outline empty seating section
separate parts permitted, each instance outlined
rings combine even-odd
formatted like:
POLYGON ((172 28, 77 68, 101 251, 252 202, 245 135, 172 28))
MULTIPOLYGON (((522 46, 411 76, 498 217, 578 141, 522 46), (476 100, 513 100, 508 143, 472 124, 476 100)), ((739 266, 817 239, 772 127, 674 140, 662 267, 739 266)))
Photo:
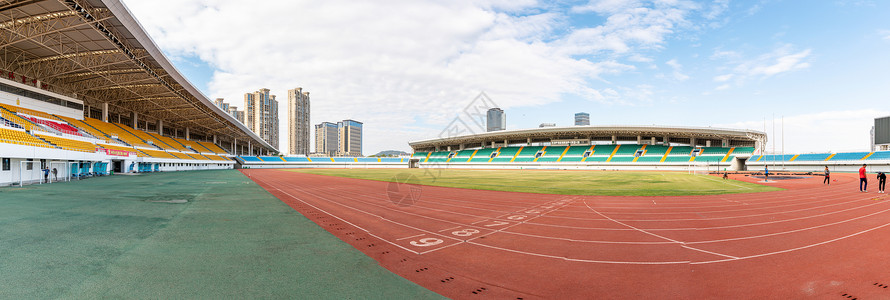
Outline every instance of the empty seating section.
POLYGON ((435 152, 431 153, 427 162, 446 162, 450 153, 449 151, 437 151, 439 152, 435 152))
POLYGON ((380 157, 380 162, 386 162, 391 163, 398 162, 402 162, 404 161, 400 158, 396 157, 382 157, 381 159, 380 157))
POLYGON ((890 151, 878 151, 880 152, 875 152, 870 156, 865 160, 890 160, 890 151))
POLYGON ((178 159, 190 159, 192 158, 181 156, 175 156, 179 153, 172 152, 168 152, 157 150, 144 149, 140 149, 138 150, 146 154, 151 157, 157 158, 178 159))
POLYGON ((545 147, 542 146, 527 146, 522 149, 516 156, 513 162, 531 162, 535 160, 535 155, 545 147))
POLYGON ((83 121, 70 118, 60 116, 61 119, 65 121, 79 129, 97 138, 105 140, 109 142, 113 142, 106 134, 84 122, 83 121))
POLYGON ((145 132, 146 134, 150 136, 154 139, 159 141, 163 143, 162 147, 166 148, 169 150, 177 150, 181 151, 192 152, 192 151, 187 149, 177 141, 172 138, 155 133, 145 132))
POLYGON ((203 146, 207 149, 214 153, 219 154, 228 154, 228 152, 217 145, 213 143, 209 142, 201 142, 199 141, 198 143, 203 146))
MULTIPOLYGON (((869 152, 853 152, 849 153, 838 153, 833 157, 832 157, 830 161, 834 161, 855 160, 860 160, 864 158, 865 156, 869 154, 869 152)), ((763 159, 760 160, 763 161, 763 159)))
POLYGON ((309 159, 306 157, 283 157, 284 161, 289 162, 309 162, 309 159))
POLYGON ((51 115, 47 113, 42 112, 21 107, 10 105, 0 104, 0 106, 6 109, 15 113, 24 114, 32 116, 35 116, 48 119, 57 119, 51 115))
MULTIPOLYGON (((114 125, 133 136, 135 136, 141 141, 147 144, 156 146, 162 150, 171 150, 175 149, 175 148, 160 140, 151 135, 144 131, 131 128, 125 125, 114 123, 111 125, 114 125)), ((149 148, 154 148, 153 146, 149 148)))
MULTIPOLYGON (((716 147, 700 147, 701 151, 700 154, 707 155, 716 155, 720 154, 724 155, 728 153, 732 148, 716 147)), ((735 153, 735 150, 732 151, 735 153)))
POLYGON ((85 118, 84 121, 87 124, 95 128, 108 135, 113 136, 117 136, 119 139, 128 144, 139 147, 143 147, 153 149, 157 149, 156 147, 149 145, 136 136, 117 126, 110 123, 102 122, 101 120, 90 118, 85 118))
MULTIPOLYGON (((616 145, 595 145, 592 153, 591 156, 603 156, 607 157, 611 156, 616 147, 616 145)), ((590 161, 590 158, 588 158, 588 161, 590 161)))
POLYGON ((333 158, 334 162, 355 162, 354 158, 342 157, 335 157, 333 158))
POLYGON ((21 127, 26 130, 31 131, 38 127, 29 121, 9 111, 4 109, 0 109, 0 117, 21 127))
POLYGON ((177 139, 175 140, 179 142, 190 151, 201 153, 211 153, 213 152, 201 145, 195 141, 188 140, 182 139, 177 139))
POLYGON ((692 152, 693 148, 689 146, 675 146, 671 148, 671 152, 667 155, 670 156, 690 156, 691 152, 692 152))
POLYGON ((360 163, 365 162, 378 162, 378 159, 375 157, 360 157, 355 159, 360 163))
POLYGON ((0 117, 0 125, 8 127, 23 129, 23 127, 17 124, 2 117, 0 117))
POLYGON ((259 156, 259 159, 266 162, 282 162, 284 161, 281 157, 275 156, 259 156))
POLYGON ((426 158, 426 155, 430 152, 425 152, 419 151, 421 152, 417 152, 413 153, 411 157, 414 158, 426 158))
POLYGON ((261 162, 262 160, 255 156, 238 156, 240 159, 246 162, 248 161, 253 162, 261 162))
POLYGON ((75 140, 53 136, 48 134, 37 134, 37 136, 63 149, 68 150, 86 152, 91 153, 96 152, 96 145, 90 142, 75 140))
POLYGON ((472 158, 471 162, 487 162, 490 160, 492 152, 493 153, 498 149, 496 148, 486 148, 482 149, 479 149, 472 158))
POLYGON ((619 146, 618 149, 615 153, 616 156, 625 155, 629 155, 633 156, 637 151, 637 150, 642 149, 642 145, 632 144, 624 144, 619 146))
POLYGON ((668 146, 658 145, 647 145, 645 149, 645 153, 644 156, 655 156, 655 155, 659 156, 659 159, 667 152, 668 146))
MULTIPOLYGON (((789 154, 785 154, 787 155, 764 155, 757 161, 762 162, 774 162, 789 161, 796 155, 789 154)), ((866 153, 861 156, 863 156, 868 153, 866 153)))
POLYGON ((832 154, 828 153, 823 153, 819 154, 801 154, 793 161, 824 161, 832 154))
POLYGON ((735 155, 746 155, 751 154, 754 152, 755 148, 753 147, 735 147, 732 154, 735 155))
POLYGON ((73 135, 81 136, 77 129, 66 124, 46 120, 34 117, 28 117, 28 119, 35 123, 47 126, 60 132, 73 135))
POLYGON ((725 155, 700 155, 695 158, 694 162, 719 162, 723 159, 725 155))
POLYGON ((15 129, 7 128, 0 128, 0 142, 11 144, 49 148, 54 148, 53 146, 31 135, 24 131, 15 129))

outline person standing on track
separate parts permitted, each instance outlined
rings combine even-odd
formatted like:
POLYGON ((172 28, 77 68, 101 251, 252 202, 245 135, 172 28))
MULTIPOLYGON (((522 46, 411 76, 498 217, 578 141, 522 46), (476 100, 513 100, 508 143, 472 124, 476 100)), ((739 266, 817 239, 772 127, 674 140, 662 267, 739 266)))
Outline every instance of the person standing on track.
POLYGON ((765 175, 765 181, 769 181, 768 180, 769 173, 768 166, 765 166, 764 177, 765 175))
POLYGON ((867 192, 867 186, 866 169, 867 165, 863 163, 863 166, 859 169, 860 185, 860 192, 867 192))
POLYGON ((827 184, 830 185, 830 172, 828 167, 826 166, 825 165, 824 173, 824 177, 823 184, 827 184))
POLYGON ((886 175, 882 172, 878 172, 877 176, 879 187, 879 193, 884 193, 884 190, 886 182, 886 175))

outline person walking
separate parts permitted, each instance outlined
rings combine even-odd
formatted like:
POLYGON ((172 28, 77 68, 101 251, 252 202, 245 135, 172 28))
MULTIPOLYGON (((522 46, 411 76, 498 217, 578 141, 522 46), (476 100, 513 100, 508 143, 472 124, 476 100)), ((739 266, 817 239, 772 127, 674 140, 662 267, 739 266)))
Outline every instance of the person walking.
POLYGON ((879 193, 885 193, 884 190, 886 181, 886 177, 885 173, 881 172, 878 172, 877 177, 879 186, 879 193))
POLYGON ((44 174, 44 182, 46 183, 50 182, 48 181, 50 170, 48 167, 46 167, 42 170, 44 174))
POLYGON ((826 166, 825 165, 824 173, 824 177, 823 184, 827 184, 830 185, 830 172, 828 167, 826 166))
POLYGON ((866 169, 867 165, 863 164, 861 168, 859 169, 860 185, 860 192, 867 192, 867 186, 866 169))

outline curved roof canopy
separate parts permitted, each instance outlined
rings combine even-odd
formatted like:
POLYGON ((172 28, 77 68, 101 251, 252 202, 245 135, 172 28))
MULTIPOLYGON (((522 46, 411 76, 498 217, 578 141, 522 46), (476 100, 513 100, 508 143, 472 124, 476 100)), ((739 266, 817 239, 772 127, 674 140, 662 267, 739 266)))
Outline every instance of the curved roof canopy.
MULTIPOLYGON (((492 142, 502 147, 505 141, 509 144, 522 144, 527 143, 550 142, 554 140, 576 140, 603 141, 636 141, 640 140, 647 141, 654 137, 660 143, 666 138, 671 142, 690 143, 692 139, 696 139, 696 144, 701 144, 709 140, 722 142, 714 146, 720 146, 724 140, 731 146, 739 145, 752 146, 760 148, 767 142, 767 135, 761 131, 702 127, 658 126, 634 125, 611 125, 609 126, 587 126, 551 127, 496 131, 465 135, 445 136, 435 139, 410 142, 409 145, 416 151, 427 151, 449 147, 453 149, 488 147, 492 142)), ((448 133, 444 130, 443 135, 448 133)))
POLYGON ((108 102, 111 112, 122 114, 136 112, 141 120, 162 120, 166 128, 189 129, 192 134, 215 135, 224 140, 236 140, 239 145, 253 144, 271 151, 277 150, 241 123, 215 105, 176 70, 127 9, 119 0, 1 0, 0 5, 0 70, 8 71, 37 80, 46 85, 44 89, 81 100, 88 106, 99 107, 108 102))

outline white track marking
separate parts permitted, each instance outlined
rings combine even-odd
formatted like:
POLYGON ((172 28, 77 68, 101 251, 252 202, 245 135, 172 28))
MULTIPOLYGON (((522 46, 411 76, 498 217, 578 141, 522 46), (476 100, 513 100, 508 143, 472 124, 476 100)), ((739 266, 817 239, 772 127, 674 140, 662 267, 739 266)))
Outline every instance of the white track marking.
POLYGON ((414 235, 402 238, 396 239, 397 241, 401 240, 410 239, 412 238, 422 236, 427 234, 417 234, 419 235, 414 235))
POLYGON ((463 226, 454 226, 456 227, 452 227, 440 230, 437 232, 441 232, 450 230, 462 227, 463 226))
MULTIPOLYGON (((747 187, 731 183, 732 182, 728 182, 728 180, 725 180, 721 181, 725 184, 726 184, 738 187, 744 189, 748 189, 748 190, 752 189, 751 187, 747 187)), ((713 176, 708 176, 704 179, 706 179, 714 181, 721 182, 715 178, 710 178, 713 176)))
MULTIPOLYGON (((741 257, 736 257, 687 246, 682 242, 671 239, 619 222, 619 220, 612 219, 594 210, 584 201, 585 206, 589 209, 612 221, 629 227, 633 230, 640 231, 675 243, 679 243, 682 247, 693 250, 720 256, 728 257, 729 259, 716 260, 699 262, 683 261, 661 262, 634 262, 612 261, 603 261, 579 259, 573 259, 550 255, 528 252, 517 250, 498 247, 476 243, 469 240, 466 243, 512 252, 544 257, 556 258, 571 261, 619 264, 679 264, 683 263, 700 264, 704 264, 724 262, 767 256, 777 254, 786 253, 817 246, 841 240, 885 227, 890 226, 889 223, 865 230, 841 237, 805 246, 773 252, 741 257)), ((398 245, 371 233, 367 230, 332 214, 315 206, 280 189, 273 188, 299 201, 335 218, 353 226, 379 239, 412 253, 421 254, 416 251, 398 245)), ((344 205, 338 202, 328 200, 328 202, 353 209, 368 214, 373 215, 373 214, 344 205)), ((440 248, 445 248, 460 244, 465 242, 460 241, 440 248)), ((408 227, 414 228, 408 225, 402 224, 380 217, 381 219, 408 227)), ((761 224, 784 222, 790 221, 788 220, 766 222, 761 224)), ((866 207, 871 205, 864 206, 842 210, 845 211, 866 207)), ((811 218, 815 216, 802 217, 797 219, 811 218)), ((316 195, 316 197, 326 199, 328 198, 316 195)), ((547 226, 547 224, 543 224, 529 223, 533 224, 547 226)), ((569 226, 559 226, 553 225, 557 227, 565 227, 572 228, 569 226)), ((425 253, 431 252, 439 249, 422 252, 425 253)), ((545 213, 533 218, 542 217, 545 213)), ((677 230, 675 229, 660 229, 663 230, 677 230)), ((734 225, 729 227, 737 227, 740 225, 734 225)), ((525 223, 529 220, 526 220, 520 223, 525 223)), ((569 206, 567 204, 561 207, 569 206)), ((832 213, 821 214, 827 215, 832 213)), ((417 229, 426 232, 425 230, 417 229)))
POLYGON ((731 258, 737 258, 737 257, 699 249, 692 247, 686 246, 684 242, 679 241, 672 239, 653 233, 637 228, 633 226, 613 219, 597 211, 591 207, 589 205, 585 200, 584 204, 592 211, 600 215, 605 218, 622 225, 636 230, 645 234, 651 235, 657 237, 673 242, 680 244, 684 248, 691 250, 697 251, 714 255, 726 257, 731 258))
POLYGON ((704 264, 724 262, 731 261, 754 258, 761 257, 778 254, 791 252, 804 249, 822 245, 841 240, 855 236, 872 231, 885 227, 890 226, 890 222, 876 227, 865 230, 841 237, 817 243, 799 247, 778 251, 754 255, 749 256, 745 256, 733 259, 716 260, 712 261, 694 262, 690 264, 704 264))
MULTIPOLYGON (((755 217, 811 210, 847 204, 855 202, 870 200, 856 197, 855 200, 821 206, 811 207, 795 210, 765 213, 760 214, 709 218, 681 219, 651 219, 647 220, 629 219, 615 219, 622 221, 653 222, 678 221, 692 221, 709 220, 732 219, 751 217, 755 217)), ((427 206, 415 205, 417 207, 454 214, 467 216, 489 218, 484 216, 462 213, 447 210, 432 208, 427 206)), ((766 210, 785 206, 775 206, 773 207, 756 207, 737 210, 715 211, 713 212, 734 212, 748 210, 766 210)), ((559 216, 546 216, 549 218, 590 221, 590 218, 565 217, 559 216)), ((381 200, 368 195, 353 193, 351 194, 376 200, 381 200)), ((673 214, 671 213, 636 213, 639 214, 673 214)), ((826 202, 837 199, 828 199, 820 202, 826 202)), ((463 207, 465 208, 483 210, 487 210, 469 207, 463 207)), ((684 214, 697 213, 695 212, 681 212, 684 214)), ((792 206, 808 203, 785 205, 792 206)), ((442 204, 443 205, 461 207, 461 206, 442 204)), ((514 212, 507 212, 503 214, 510 214, 514 212)))
POLYGON ((760 235, 733 238, 713 240, 693 242, 686 242, 686 244, 700 244, 711 243, 740 240, 751 239, 774 236, 793 233, 825 227, 841 224, 887 212, 890 211, 890 209, 884 210, 865 215, 836 222, 820 225, 792 230, 760 235))
MULTIPOLYGON (((312 207, 348 224, 356 227, 370 235, 383 241, 416 254, 420 254, 419 252, 406 248, 374 234, 364 228, 347 221, 309 203, 283 190, 277 188, 273 188, 291 197, 292 198, 312 207)), ((462 243, 464 241, 445 235, 425 230, 384 218, 381 216, 358 209, 333 201, 327 200, 327 202, 342 206, 379 218, 385 221, 430 234, 436 236, 440 236, 454 240, 458 243, 462 243)), ((286 184, 281 184, 283 185, 293 187, 293 186, 286 184)), ((317 197, 327 199, 327 198, 315 195, 317 197)), ((304 191, 303 192, 311 194, 310 192, 304 191)), ((430 250, 425 252, 431 252, 430 250)), ((434 250, 442 249, 440 248, 434 250)))
POLYGON ((522 254, 556 259, 560 259, 568 261, 583 262, 592 263, 615 264, 647 265, 656 265, 679 264, 688 264, 692 261, 672 261, 650 262, 621 261, 596 260, 580 259, 569 258, 561 256, 550 255, 531 252, 512 249, 477 243, 472 241, 466 242, 469 244, 510 252, 522 254))

